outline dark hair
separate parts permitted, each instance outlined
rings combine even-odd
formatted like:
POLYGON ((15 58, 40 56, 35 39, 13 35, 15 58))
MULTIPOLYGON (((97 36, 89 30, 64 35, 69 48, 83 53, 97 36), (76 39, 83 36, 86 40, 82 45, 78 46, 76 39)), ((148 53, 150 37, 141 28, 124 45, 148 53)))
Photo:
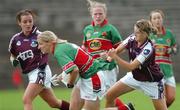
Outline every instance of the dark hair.
POLYGON ((138 20, 135 25, 141 32, 146 32, 149 36, 150 34, 151 33, 156 34, 157 33, 157 29, 154 27, 153 26, 149 20, 141 19, 142 20, 138 20))
POLYGON ((32 10, 28 9, 23 10, 19 11, 16 15, 16 21, 19 22, 21 21, 21 16, 26 15, 32 15, 32 16, 34 19, 36 15, 32 10))

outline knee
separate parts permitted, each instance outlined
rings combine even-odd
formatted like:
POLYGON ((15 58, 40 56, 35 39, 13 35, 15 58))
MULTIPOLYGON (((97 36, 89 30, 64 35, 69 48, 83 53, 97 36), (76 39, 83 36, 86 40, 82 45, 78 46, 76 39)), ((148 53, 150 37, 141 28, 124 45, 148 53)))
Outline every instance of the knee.
POLYGON ((107 93, 105 97, 105 98, 107 102, 111 102, 116 98, 112 98, 114 97, 109 93, 107 93))
POLYGON ((32 103, 32 99, 31 98, 27 96, 23 96, 23 100, 22 98, 23 102, 23 104, 31 104, 32 103))

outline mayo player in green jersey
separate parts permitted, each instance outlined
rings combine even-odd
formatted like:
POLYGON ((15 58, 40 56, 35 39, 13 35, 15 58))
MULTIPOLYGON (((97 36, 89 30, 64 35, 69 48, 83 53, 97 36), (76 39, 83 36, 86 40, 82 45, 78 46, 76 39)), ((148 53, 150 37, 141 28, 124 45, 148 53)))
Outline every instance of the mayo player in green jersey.
POLYGON ((165 91, 166 101, 168 107, 172 104, 175 99, 175 90, 176 86, 175 79, 173 74, 173 70, 171 56, 172 54, 176 54, 177 52, 177 46, 176 41, 174 36, 170 30, 165 28, 163 25, 164 14, 163 13, 161 10, 152 10, 150 14, 150 20, 155 27, 157 28, 158 32, 155 36, 153 33, 150 37, 150 38, 154 44, 156 49, 156 63, 158 63, 159 64, 161 69, 164 74, 165 78, 164 76, 165 91))
MULTIPOLYGON (((92 17, 92 22, 83 29, 83 44, 81 47, 96 59, 97 59, 100 61, 104 62, 104 57, 108 50, 114 48, 115 48, 121 43, 122 39, 120 34, 116 28, 116 27, 109 23, 109 22, 107 18, 107 8, 106 4, 101 2, 97 2, 93 0, 87 0, 89 7, 90 16, 92 17)), ((105 74, 107 75, 107 79, 106 82, 109 83, 110 87, 117 81, 117 74, 119 73, 119 69, 115 62, 113 61, 111 62, 109 62, 114 69, 116 69, 117 72, 113 74, 105 74)), ((122 101, 118 98, 115 101, 115 105, 117 106, 121 106, 121 108, 122 110, 126 110, 128 109, 122 101)), ((130 104, 131 106, 131 103, 127 103, 130 104)))
MULTIPOLYGON (((85 100, 86 106, 83 108, 86 110, 99 110, 100 108, 100 100, 102 99, 106 92, 108 83, 106 83, 105 78, 105 74, 110 74, 114 72, 109 63, 104 62, 104 63, 99 61, 95 59, 82 49, 76 45, 68 42, 64 40, 59 39, 53 32, 49 31, 45 31, 38 35, 39 50, 40 48, 43 53, 50 53, 54 55, 58 62, 58 63, 66 74, 69 74, 69 78, 67 82, 67 87, 69 88, 73 88, 70 104, 70 110, 81 110, 85 100), (78 78, 79 78, 77 82, 76 84, 77 77, 78 78)), ((58 77, 57 78, 59 81, 62 80, 58 77)))

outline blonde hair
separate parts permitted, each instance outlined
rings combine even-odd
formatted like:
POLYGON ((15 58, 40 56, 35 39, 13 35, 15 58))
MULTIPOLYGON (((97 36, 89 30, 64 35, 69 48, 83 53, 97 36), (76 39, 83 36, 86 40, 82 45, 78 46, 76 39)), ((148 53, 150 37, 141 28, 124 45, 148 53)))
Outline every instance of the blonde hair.
POLYGON ((98 2, 93 0, 87 0, 89 8, 88 9, 91 15, 92 13, 92 9, 96 7, 102 7, 106 15, 107 11, 107 7, 105 3, 98 2))
POLYGON ((67 42, 67 40, 63 40, 58 38, 55 34, 56 33, 54 33, 51 31, 45 31, 41 33, 38 35, 38 36, 37 40, 40 41, 48 42, 61 43, 67 42))
POLYGON ((140 19, 142 20, 138 20, 135 25, 141 32, 146 32, 148 36, 149 34, 150 36, 150 33, 156 34, 157 33, 157 29, 154 27, 150 21, 145 19, 140 19))

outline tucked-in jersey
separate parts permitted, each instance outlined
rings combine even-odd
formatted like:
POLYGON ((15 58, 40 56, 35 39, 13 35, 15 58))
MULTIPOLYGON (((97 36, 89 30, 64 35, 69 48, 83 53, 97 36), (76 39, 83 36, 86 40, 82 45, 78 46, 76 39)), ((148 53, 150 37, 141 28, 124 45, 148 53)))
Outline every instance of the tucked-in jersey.
POLYGON ((23 73, 25 74, 43 65, 47 64, 48 57, 47 54, 42 54, 40 50, 38 48, 37 35, 41 32, 39 31, 38 31, 36 27, 33 27, 33 29, 29 36, 25 36, 22 32, 16 34, 11 38, 9 46, 9 52, 15 56, 16 56, 20 63, 22 70, 23 73))
POLYGON ((99 58, 100 56, 99 54, 103 52, 105 52, 112 48, 116 48, 118 46, 122 39, 118 31, 113 25, 109 24, 107 20, 104 20, 104 21, 101 26, 95 26, 93 21, 92 24, 85 27, 85 29, 83 31, 84 41, 83 39, 83 44, 87 49, 88 52, 95 58, 99 58))
POLYGON ((152 34, 148 37, 151 39, 155 46, 156 52, 156 62, 161 65, 165 65, 168 66, 168 65, 170 66, 166 69, 171 69, 170 71, 168 70, 163 70, 165 69, 167 68, 160 68, 162 69, 165 76, 167 77, 171 77, 173 75, 172 64, 171 55, 169 51, 168 53, 169 49, 170 49, 174 47, 176 47, 176 42, 175 38, 172 33, 169 29, 164 29, 163 27, 163 34, 159 35, 156 35, 152 34), (169 72, 166 72, 167 71, 169 72))
POLYGON ((142 64, 137 68, 133 70, 132 71, 133 77, 137 80, 142 81, 146 81, 155 82, 160 81, 163 77, 163 75, 161 71, 160 70, 159 65, 155 63, 155 48, 154 50, 153 45, 149 39, 146 40, 142 45, 138 47, 137 41, 135 40, 135 36, 136 35, 132 34, 122 42, 122 46, 123 44, 127 49, 129 53, 129 57, 130 61, 132 61, 136 59, 142 64))
POLYGON ((63 71, 67 74, 71 72, 74 68, 78 68, 81 77, 86 79, 89 78, 98 72, 99 70, 112 69, 109 65, 108 63, 104 62, 105 63, 101 62, 100 64, 99 60, 93 59, 90 55, 75 44, 69 43, 60 43, 55 46, 54 55, 57 60, 59 65, 63 68, 63 71))

